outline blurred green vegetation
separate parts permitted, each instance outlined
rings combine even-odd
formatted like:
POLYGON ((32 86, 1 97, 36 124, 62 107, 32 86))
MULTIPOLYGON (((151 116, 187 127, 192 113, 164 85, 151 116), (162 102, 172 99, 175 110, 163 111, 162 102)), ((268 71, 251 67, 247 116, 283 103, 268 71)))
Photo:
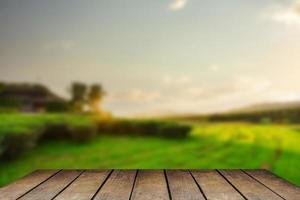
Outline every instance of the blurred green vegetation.
MULTIPOLYGON (((115 135, 114 133, 100 134, 88 142, 82 143, 74 142, 70 140, 43 140, 34 148, 24 153, 17 159, 0 161, 0 185, 7 184, 36 169, 63 168, 93 168, 120 168, 124 169, 131 168, 194 168, 199 169, 203 168, 207 169, 222 168, 265 168, 286 179, 300 186, 300 175, 299 171, 300 165, 300 126, 294 125, 278 125, 266 123, 262 124, 232 123, 200 123, 194 122, 189 124, 193 129, 190 137, 186 137, 178 139, 171 139, 164 137, 139 137, 132 133, 115 135)), ((86 125, 95 119, 87 115, 57 115, 53 114, 33 115, 9 114, 11 115, 0 115, 0 135, 11 133, 19 134, 23 128, 27 132, 28 128, 23 127, 38 128, 43 124, 65 121, 69 123, 80 124, 86 125), (10 129, 14 131, 7 132, 10 129)), ((124 128, 126 126, 122 125, 118 127, 124 128)))
POLYGON ((2 121, 0 128, 0 160, 16 159, 17 157, 21 156, 24 151, 27 151, 38 145, 41 141, 58 140, 67 140, 80 143, 87 142, 99 135, 111 135, 115 136, 124 135, 130 136, 165 137, 171 139, 188 137, 191 127, 187 125, 180 124, 175 122, 151 120, 131 120, 107 118, 99 115, 51 114, 15 114, 0 114, 0 121, 2 121))
POLYGON ((44 126, 48 124, 54 124, 63 123, 75 125, 82 125, 89 124, 93 121, 91 117, 87 115, 63 114, 30 114, 12 113, 8 114, 2 113, 0 113, 0 136, 3 136, 7 134, 19 134, 24 132, 24 131, 28 133, 34 133, 33 129, 34 130, 40 129, 44 126))
POLYGON ((88 128, 93 127, 93 122, 92 117, 85 115, 57 114, 29 114, 11 113, 9 114, 0 114, 0 159, 14 159, 19 156, 25 151, 29 150, 36 146, 39 141, 45 138, 50 139, 66 138, 74 140, 82 140, 89 137, 93 134, 92 130, 88 130, 88 128), (62 133, 61 130, 66 130, 62 133), (83 129, 82 127, 88 127, 83 129), (55 129, 57 127, 60 129, 55 129))
POLYGON ((207 122, 241 122, 264 123, 271 123, 269 122, 278 123, 283 123, 300 124, 300 110, 299 105, 294 105, 296 106, 291 107, 276 109, 276 106, 272 109, 268 110, 252 111, 242 111, 234 112, 222 113, 203 115, 194 115, 166 116, 165 118, 169 119, 182 120, 198 121, 207 122))

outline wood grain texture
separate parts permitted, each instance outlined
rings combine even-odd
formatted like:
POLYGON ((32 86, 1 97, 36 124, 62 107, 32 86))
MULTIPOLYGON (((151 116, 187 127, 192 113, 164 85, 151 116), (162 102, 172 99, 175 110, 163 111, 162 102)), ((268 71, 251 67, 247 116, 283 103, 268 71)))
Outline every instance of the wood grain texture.
POLYGON ((115 170, 110 176, 109 178, 103 186, 95 197, 94 200, 128 200, 131 194, 136 174, 136 170, 115 170))
POLYGON ((80 170, 63 170, 58 173, 52 177, 42 184, 37 187, 21 198, 19 199, 24 200, 49 200, 53 198, 66 187, 75 179, 80 175, 82 171, 80 170))
POLYGON ((67 188, 58 196, 54 199, 57 200, 90 200, 101 186, 103 184, 110 172, 110 170, 88 170, 90 171, 86 171, 82 174, 67 188))
POLYGON ((5 187, 1 188, 0 189, 0 200, 14 200, 20 197, 47 179, 59 171, 60 170, 38 170, 11 184, 5 187))
POLYGON ((0 189, 0 200, 14 200, 18 199, 25 200, 126 200, 229 200, 240 200, 244 199, 251 200, 300 200, 300 188, 264 170, 165 170, 100 170, 41 170, 33 173, 7 186, 0 189))
POLYGON ((247 199, 252 200, 266 200, 270 199, 275 200, 282 200, 282 198, 276 194, 274 193, 263 185, 256 181, 252 178, 240 170, 220 170, 220 173, 230 181, 247 199))
POLYGON ((260 182, 268 187, 284 198, 290 200, 299 200, 300 198, 300 188, 280 178, 265 170, 245 170, 245 172, 251 176, 256 179, 260 182))
POLYGON ((168 181, 172 199, 175 200, 203 200, 205 199, 190 173, 186 170, 167 170, 166 173, 168 181))
POLYGON ((167 184, 163 170, 142 170, 138 172, 135 184, 132 195, 132 200, 170 200, 169 196, 167 184))
POLYGON ((244 198, 215 170, 192 170, 191 172, 200 187, 208 200, 243 200, 244 198))

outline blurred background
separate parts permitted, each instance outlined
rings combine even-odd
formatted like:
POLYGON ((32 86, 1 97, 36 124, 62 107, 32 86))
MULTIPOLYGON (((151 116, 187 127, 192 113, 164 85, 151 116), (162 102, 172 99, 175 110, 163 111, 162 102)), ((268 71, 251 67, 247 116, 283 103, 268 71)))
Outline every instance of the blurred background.
POLYGON ((300 186, 300 59, 300 0, 259 0, 248 1, 234 0, 223 2, 215 0, 158 0, 154 1, 140 0, 88 0, 44 0, 0 0, 0 186, 7 184, 36 169, 77 168, 98 169, 111 168, 126 169, 139 168, 143 169, 178 168, 186 169, 264 168, 300 186))

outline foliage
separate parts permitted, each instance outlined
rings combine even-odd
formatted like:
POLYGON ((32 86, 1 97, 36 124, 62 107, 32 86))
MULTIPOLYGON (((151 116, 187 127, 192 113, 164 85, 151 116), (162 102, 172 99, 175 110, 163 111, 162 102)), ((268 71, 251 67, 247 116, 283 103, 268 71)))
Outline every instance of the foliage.
POLYGON ((86 100, 86 96, 87 88, 86 84, 78 82, 74 82, 71 87, 71 103, 72 101, 73 108, 75 111, 82 112, 83 110, 84 104, 86 100))
POLYGON ((14 159, 19 156, 20 156, 21 152, 23 153, 28 150, 35 146, 37 138, 37 135, 28 134, 20 132, 19 134, 10 134, 3 138, 3 139, 1 142, 0 149, 1 147, 0 157, 1 159, 6 160, 14 159))
POLYGON ((300 175, 299 171, 300 165, 300 135, 298 126, 282 125, 261 125, 229 123, 225 124, 215 123, 207 123, 203 124, 193 124, 194 128, 192 132, 192 137, 182 140, 170 140, 166 138, 150 137, 116 136, 104 135, 96 138, 89 143, 77 144, 65 140, 59 141, 51 141, 43 143, 19 159, 10 161, 0 161, 0 185, 13 181, 36 169, 63 168, 69 169, 96 168, 116 168, 126 169, 130 168, 155 169, 167 168, 176 169, 180 168, 213 169, 217 168, 221 169, 228 168, 265 168, 270 170, 276 174, 300 186, 300 175))
POLYGON ((214 122, 227 121, 244 121, 258 123, 265 119, 269 119, 271 122, 278 123, 300 123, 300 109, 281 109, 283 110, 263 111, 259 112, 241 113, 223 114, 219 114, 208 116, 207 115, 207 120, 214 122))
POLYGON ((90 117, 82 115, 51 114, 36 115, 22 114, 14 113, 16 114, 0 114, 0 159, 11 159, 15 158, 20 155, 25 151, 30 149, 36 145, 40 141, 46 138, 49 139, 67 139, 73 141, 80 142, 84 142, 89 140, 96 135, 96 130, 93 125, 94 125, 92 120, 90 117))
POLYGON ((98 113, 101 112, 100 108, 100 104, 103 97, 105 93, 101 85, 97 84, 93 84, 90 88, 89 92, 88 97, 89 104, 91 111, 98 113))
POLYGON ((96 136, 97 132, 95 127, 93 124, 79 125, 74 125, 63 123, 56 123, 52 124, 47 124, 43 133, 41 136, 41 140, 55 140, 64 139, 72 141, 81 142, 86 142, 90 140, 96 136))
POLYGON ((267 119, 268 121, 273 123, 290 124, 296 124, 300 123, 300 108, 285 108, 287 109, 283 109, 264 111, 239 112, 227 113, 223 113, 207 115, 200 115, 172 116, 168 116, 164 118, 166 119, 179 120, 187 121, 200 122, 242 122, 261 123, 267 119))
POLYGON ((78 82, 74 82, 71 87, 71 92, 72 98, 71 102, 73 106, 73 110, 78 112, 82 112, 85 111, 85 106, 89 108, 89 111, 96 113, 98 113, 101 111, 100 108, 100 104, 103 97, 105 93, 101 85, 99 84, 94 84, 89 87, 86 84, 78 82))
POLYGON ((187 136, 190 130, 189 126, 169 122, 149 121, 110 120, 102 120, 90 115, 51 114, 16 114, 0 114, 0 159, 12 159, 17 157, 22 154, 25 150, 28 150, 35 146, 39 141, 60 140, 68 140, 80 143, 87 142, 95 138, 97 134, 131 135, 152 136, 175 138, 182 138, 187 136))
POLYGON ((191 127, 187 125, 180 124, 178 123, 165 121, 143 120, 101 120, 97 123, 98 125, 98 130, 99 134, 122 135, 126 135, 149 136, 154 136, 172 138, 183 138, 187 137, 191 129, 191 127))

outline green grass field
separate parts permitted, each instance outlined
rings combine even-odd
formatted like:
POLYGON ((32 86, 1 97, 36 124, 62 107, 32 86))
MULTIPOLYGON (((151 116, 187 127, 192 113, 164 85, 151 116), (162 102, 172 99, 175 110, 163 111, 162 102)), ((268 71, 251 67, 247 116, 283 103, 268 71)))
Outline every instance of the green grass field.
POLYGON ((170 140, 171 139, 116 136, 100 136, 88 143, 80 144, 68 141, 58 141, 44 142, 15 160, 11 161, 0 161, 0 185, 5 185, 36 169, 63 168, 149 168, 203 168, 207 169, 220 168, 266 168, 300 186, 300 130, 297 126, 279 125, 261 125, 230 123, 208 124, 198 124, 194 123, 191 137, 186 139, 170 140))
POLYGON ((84 115, 61 114, 24 114, 16 113, 8 114, 0 113, 0 137, 6 134, 17 134, 25 132, 32 132, 33 129, 37 129, 42 127, 43 125, 51 123, 62 123, 62 122, 70 124, 78 125, 87 124, 91 122, 91 117, 84 115))

